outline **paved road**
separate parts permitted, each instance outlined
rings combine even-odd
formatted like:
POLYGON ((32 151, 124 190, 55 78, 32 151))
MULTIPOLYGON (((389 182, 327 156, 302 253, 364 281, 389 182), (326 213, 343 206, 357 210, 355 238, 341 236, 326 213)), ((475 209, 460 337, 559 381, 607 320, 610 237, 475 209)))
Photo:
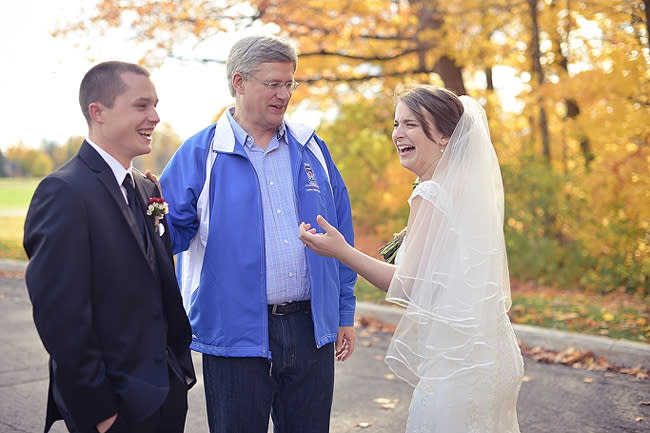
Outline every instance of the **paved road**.
MULTIPOLYGON (((650 380, 639 381, 627 376, 595 372, 556 365, 541 364, 525 358, 526 380, 522 386, 518 407, 520 426, 523 433, 565 433, 572 432, 589 433, 650 432, 650 406, 639 403, 650 400, 650 380)), ((22 271, 0 271, 0 346, 3 350, 0 359, 0 433, 33 433, 42 431, 47 387, 47 356, 37 335, 32 321, 30 304, 26 293, 22 271)), ((391 378, 382 358, 390 339, 390 334, 359 329, 358 347, 354 355, 344 363, 338 363, 331 431, 335 433, 397 433, 404 430, 412 388, 399 380, 391 378)), ((190 433, 207 433, 202 382, 190 391, 190 407, 186 431, 190 433)), ((54 433, 66 432, 60 421, 53 429, 54 433)), ((201 367, 200 356, 194 357, 200 380, 201 367)))

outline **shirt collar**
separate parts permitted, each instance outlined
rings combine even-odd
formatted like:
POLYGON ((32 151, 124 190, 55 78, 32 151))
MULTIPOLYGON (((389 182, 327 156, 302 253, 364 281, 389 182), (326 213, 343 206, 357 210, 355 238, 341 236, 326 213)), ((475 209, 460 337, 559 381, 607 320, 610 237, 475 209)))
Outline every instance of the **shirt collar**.
MULTIPOLYGON (((233 115, 235 108, 234 106, 226 110, 227 117, 232 128, 235 139, 243 145, 249 148, 249 149, 253 147, 254 143, 253 137, 248 134, 238 123, 234 118, 233 115)), ((278 128, 277 137, 279 142, 283 142, 280 140, 285 136, 286 130, 286 125, 284 119, 278 128)))
POLYGON ((86 137, 86 141, 95 149, 110 168, 114 175, 117 183, 121 185, 127 173, 132 175, 133 180, 132 170, 132 166, 126 169, 112 156, 107 152, 91 140, 86 137))

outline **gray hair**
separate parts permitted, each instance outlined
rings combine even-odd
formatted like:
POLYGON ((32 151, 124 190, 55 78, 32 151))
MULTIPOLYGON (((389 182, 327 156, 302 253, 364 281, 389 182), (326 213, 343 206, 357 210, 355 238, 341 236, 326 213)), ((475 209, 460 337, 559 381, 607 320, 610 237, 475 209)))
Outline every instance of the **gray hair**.
POLYGON ((226 70, 229 88, 231 96, 235 96, 236 92, 232 84, 232 78, 235 73, 249 74, 257 71, 262 63, 293 63, 294 73, 297 65, 297 53, 294 47, 287 41, 281 38, 272 36, 250 36, 241 39, 235 43, 232 47, 226 63, 226 70))

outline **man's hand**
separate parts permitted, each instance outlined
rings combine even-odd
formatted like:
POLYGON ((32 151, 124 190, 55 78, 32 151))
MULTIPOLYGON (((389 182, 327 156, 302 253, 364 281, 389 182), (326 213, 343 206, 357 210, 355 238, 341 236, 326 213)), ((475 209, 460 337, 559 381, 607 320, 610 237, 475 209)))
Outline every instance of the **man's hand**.
POLYGON ((149 170, 147 170, 145 174, 146 177, 156 185, 160 193, 160 197, 164 199, 162 191, 162 188, 156 176, 149 170))
POLYGON ((106 420, 102 421, 96 425, 96 428, 99 433, 104 433, 109 430, 116 420, 118 415, 117 413, 112 416, 106 420))
POLYGON ((339 327, 337 340, 335 346, 335 356, 338 361, 344 361, 350 357, 353 352, 355 347, 356 333, 353 326, 348 326, 344 327, 339 327))

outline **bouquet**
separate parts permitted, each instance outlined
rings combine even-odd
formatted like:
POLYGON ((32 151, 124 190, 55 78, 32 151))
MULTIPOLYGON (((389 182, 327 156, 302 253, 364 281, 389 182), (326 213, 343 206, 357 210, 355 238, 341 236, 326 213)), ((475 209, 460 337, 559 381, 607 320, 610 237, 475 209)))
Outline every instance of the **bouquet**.
POLYGON ((380 254, 386 262, 391 264, 395 264, 395 258, 397 254, 398 250, 401 245, 405 235, 406 235, 406 227, 399 232, 400 233, 395 233, 393 239, 379 250, 380 254))
MULTIPOLYGON (((398 250, 400 247, 406 234, 406 226, 398 233, 394 233, 394 236, 392 240, 381 248, 379 252, 382 257, 386 262, 391 264, 395 264, 395 260, 398 250)), ((420 183, 420 179, 416 178, 413 184, 413 189, 420 183)))

